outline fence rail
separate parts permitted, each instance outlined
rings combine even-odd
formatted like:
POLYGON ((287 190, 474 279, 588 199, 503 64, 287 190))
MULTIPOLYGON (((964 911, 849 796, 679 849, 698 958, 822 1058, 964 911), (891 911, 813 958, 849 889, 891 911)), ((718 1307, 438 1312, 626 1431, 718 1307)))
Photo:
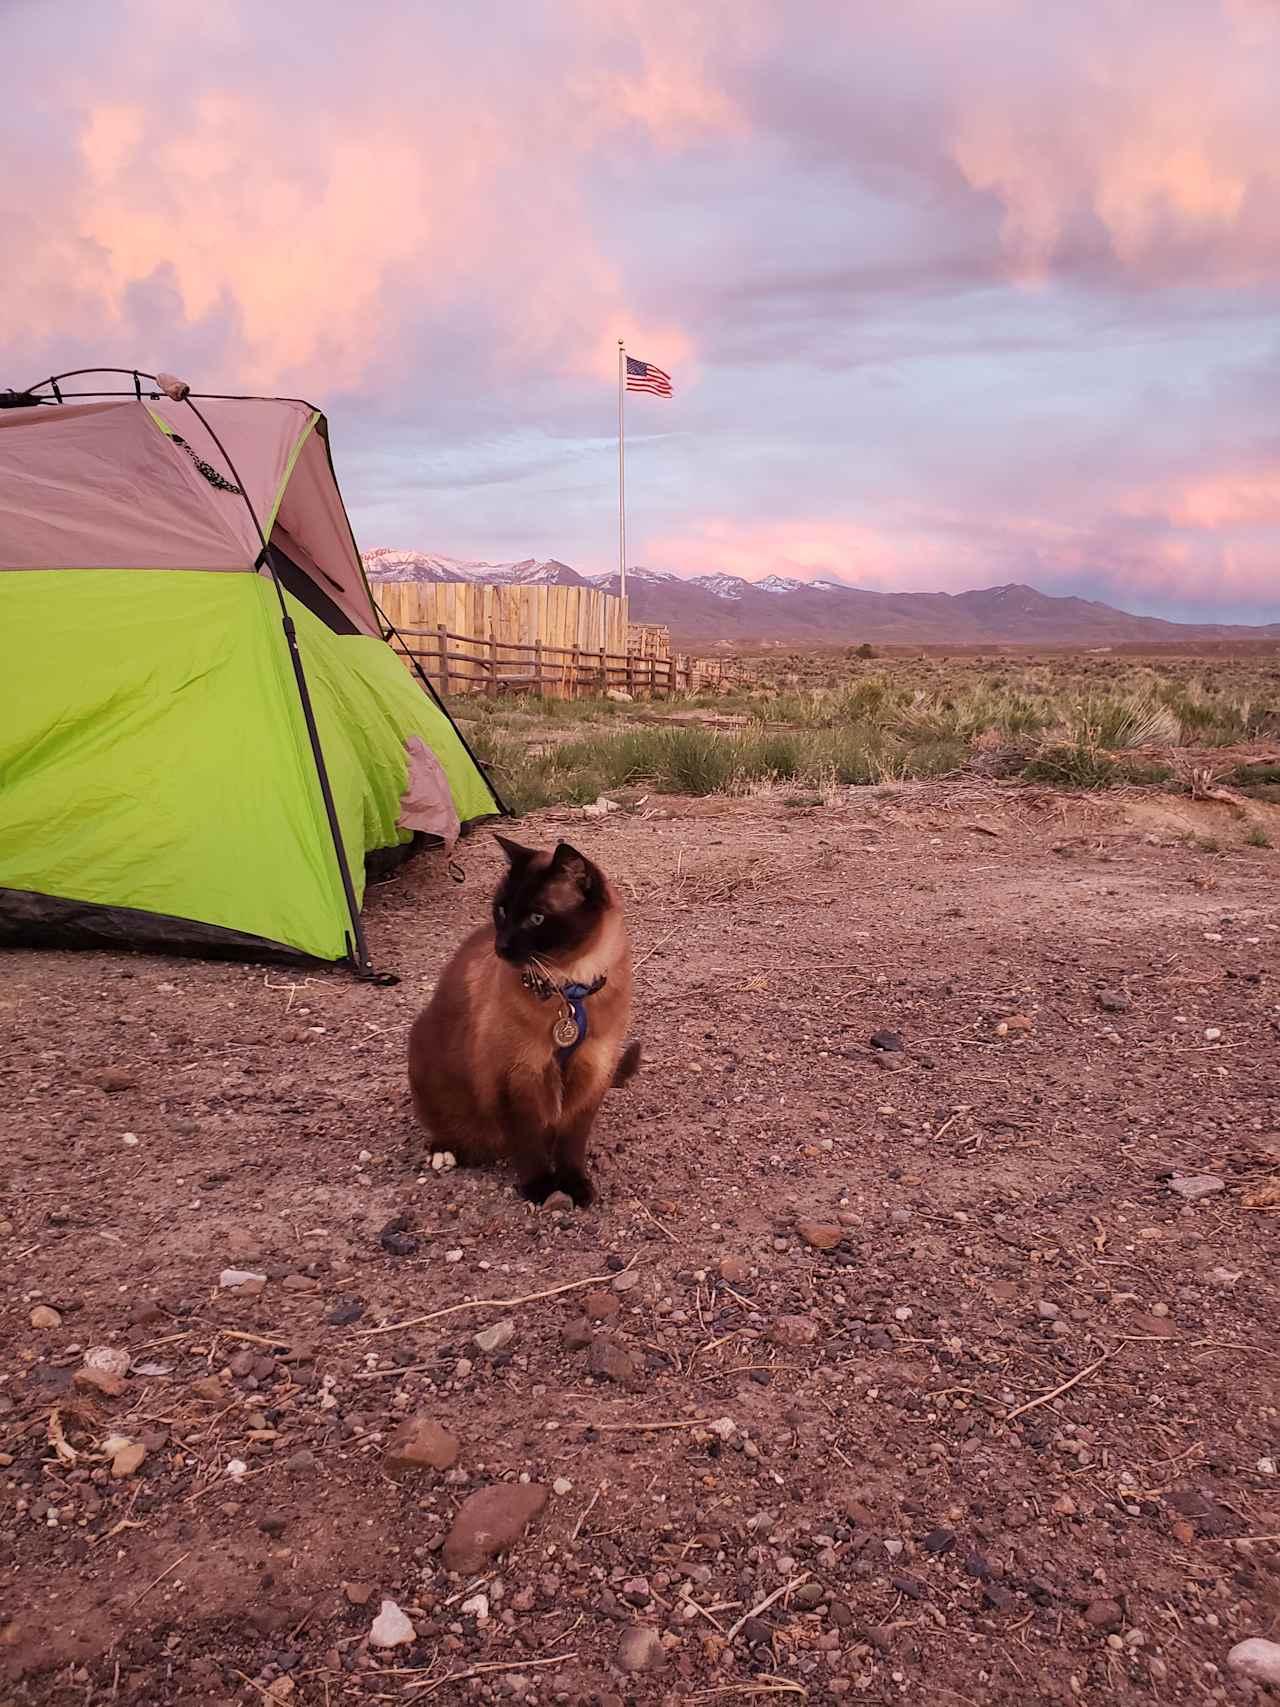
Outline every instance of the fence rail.
POLYGON ((627 625, 625 603, 595 590, 570 587, 494 587, 442 583, 378 583, 373 590, 386 616, 394 648, 414 660, 441 695, 527 693, 565 699, 622 692, 637 700, 708 691, 750 680, 748 672, 734 662, 670 652, 669 631, 659 625, 627 625))

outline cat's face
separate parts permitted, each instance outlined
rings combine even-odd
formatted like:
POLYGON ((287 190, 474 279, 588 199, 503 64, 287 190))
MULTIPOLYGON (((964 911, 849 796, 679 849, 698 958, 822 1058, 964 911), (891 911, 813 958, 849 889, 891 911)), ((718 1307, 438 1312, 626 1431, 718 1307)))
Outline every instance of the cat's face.
POLYGON ((584 856, 563 841, 552 852, 530 849, 498 835, 497 840, 508 860, 508 869, 494 897, 495 950, 499 957, 521 967, 532 958, 560 958, 583 946, 595 931, 608 902, 602 873, 584 856))

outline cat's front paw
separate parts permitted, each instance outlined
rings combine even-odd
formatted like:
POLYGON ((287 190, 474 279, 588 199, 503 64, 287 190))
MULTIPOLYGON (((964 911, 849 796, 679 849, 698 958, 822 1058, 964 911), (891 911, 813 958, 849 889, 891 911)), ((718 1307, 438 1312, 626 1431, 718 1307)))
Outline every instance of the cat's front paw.
POLYGON ((594 1189, 586 1173, 576 1168, 562 1168, 557 1175, 557 1188, 570 1197, 577 1208, 587 1208, 593 1203, 595 1195, 594 1189))
POLYGON ((518 1189, 523 1199, 540 1205, 554 1192, 561 1188, 559 1179, 554 1172, 545 1171, 521 1182, 518 1189))

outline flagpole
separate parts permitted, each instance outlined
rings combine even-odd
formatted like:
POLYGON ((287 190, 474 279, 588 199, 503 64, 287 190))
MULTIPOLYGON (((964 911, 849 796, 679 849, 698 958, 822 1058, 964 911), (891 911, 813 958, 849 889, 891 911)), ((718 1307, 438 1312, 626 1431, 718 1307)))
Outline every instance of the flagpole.
POLYGON ((618 345, 618 459, 619 523, 619 559, 620 597, 625 601, 627 596, 626 579, 625 478, 624 391, 625 363, 624 342, 619 338, 618 345))

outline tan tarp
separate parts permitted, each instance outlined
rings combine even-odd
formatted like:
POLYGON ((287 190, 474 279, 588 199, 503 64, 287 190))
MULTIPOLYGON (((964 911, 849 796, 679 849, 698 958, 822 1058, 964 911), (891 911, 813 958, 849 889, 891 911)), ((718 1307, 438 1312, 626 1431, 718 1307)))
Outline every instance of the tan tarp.
POLYGON ((366 634, 379 634, 349 527, 330 473, 322 420, 308 403, 271 399, 198 399, 200 408, 225 448, 226 457, 189 406, 163 399, 113 400, 0 411, 0 570, 127 568, 249 572, 260 557, 260 541, 244 496, 215 487, 158 422, 162 422, 226 480, 239 480, 263 529, 298 563, 366 634))

